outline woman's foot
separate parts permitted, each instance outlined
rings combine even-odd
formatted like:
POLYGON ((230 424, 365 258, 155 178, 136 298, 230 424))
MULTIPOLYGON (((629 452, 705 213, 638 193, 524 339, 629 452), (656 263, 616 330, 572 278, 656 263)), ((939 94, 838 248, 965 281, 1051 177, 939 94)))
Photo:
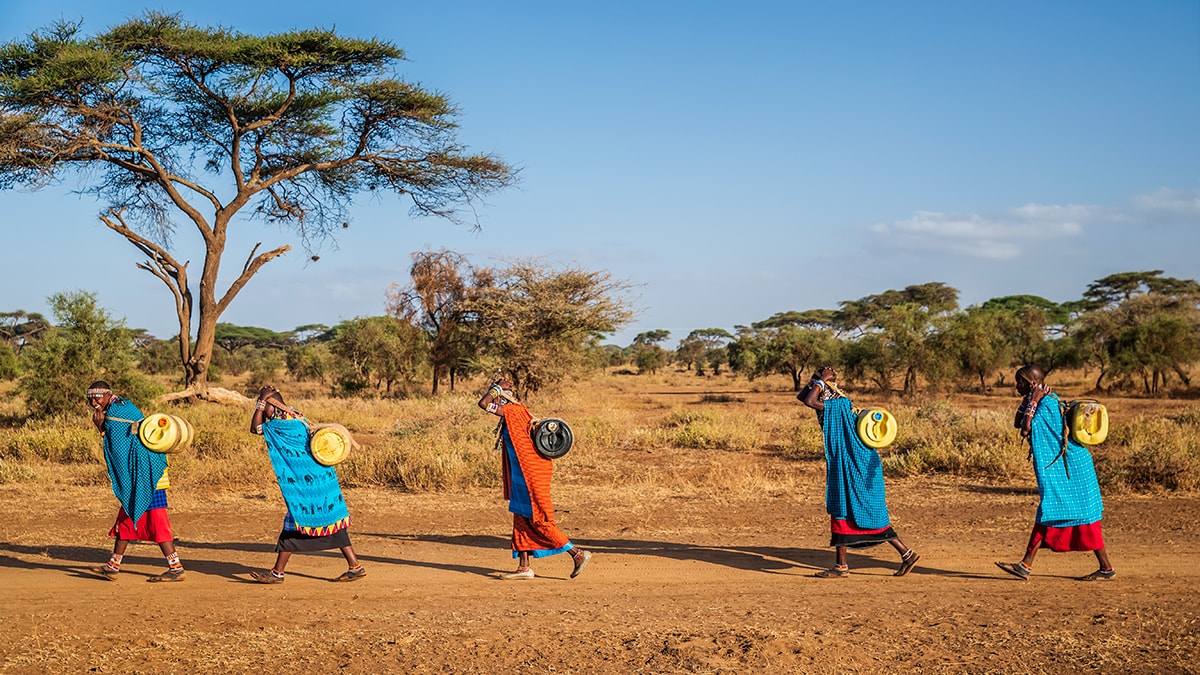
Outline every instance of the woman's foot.
POLYGON ((584 569, 592 557, 592 553, 588 551, 581 551, 578 555, 573 556, 574 562, 574 567, 570 575, 570 578, 576 578, 584 569))
POLYGON ((1109 569, 1107 570, 1099 569, 1083 577, 1078 578, 1081 581, 1107 581, 1112 579, 1115 575, 1115 569, 1109 569))
POLYGON ((910 572, 918 561, 920 557, 914 550, 910 548, 907 553, 903 555, 900 566, 894 574, 896 577, 904 576, 910 572))
POLYGON ((185 576, 185 571, 182 567, 178 568, 169 569, 158 575, 152 576, 147 579, 147 581, 156 583, 161 582, 176 582, 184 580, 185 576))
POLYGON ((835 566, 835 567, 817 572, 814 576, 820 578, 844 578, 849 576, 849 572, 848 567, 835 566))
POLYGON ((256 582, 264 584, 278 584, 284 582, 284 577, 281 573, 277 575, 273 570, 269 570, 265 571, 251 571, 249 574, 250 578, 256 582))
POLYGON ((335 579, 336 582, 346 582, 355 581, 364 578, 366 575, 365 569, 361 564, 355 568, 351 568, 335 579))
POLYGON ((502 574, 499 578, 506 580, 513 580, 532 579, 536 577, 533 571, 530 567, 518 567, 516 571, 502 574))
POLYGON ((1020 562, 1013 563, 1003 562, 994 562, 996 566, 1010 574, 1022 580, 1027 580, 1031 576, 1032 570, 1020 562))
POLYGON ((100 566, 90 567, 88 570, 110 581, 114 581, 118 578, 119 570, 113 568, 107 564, 100 566))

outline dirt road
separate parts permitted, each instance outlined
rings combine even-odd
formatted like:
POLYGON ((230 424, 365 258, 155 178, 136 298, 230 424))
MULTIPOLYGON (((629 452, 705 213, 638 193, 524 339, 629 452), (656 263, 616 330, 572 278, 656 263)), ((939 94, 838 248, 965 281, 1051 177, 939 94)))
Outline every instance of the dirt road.
POLYGON ((144 583, 163 566, 156 546, 134 544, 115 583, 93 577, 85 569, 106 559, 115 501, 106 487, 40 489, 32 485, 0 485, 0 578, 5 610, 0 617, 0 671, 17 673, 174 673, 280 671, 367 673, 394 672, 877 672, 889 669, 929 672, 1195 671, 1200 660, 1200 557, 1192 544, 1200 512, 1198 496, 1108 497, 1104 531, 1119 575, 1111 582, 1082 583, 1072 579, 1095 568, 1091 554, 1042 554, 1029 583, 1007 577, 991 563, 1020 557, 1037 497, 1027 486, 987 486, 959 480, 895 481, 888 486, 893 523, 923 559, 912 575, 894 579, 895 555, 887 546, 851 556, 852 577, 827 581, 811 575, 832 561, 816 466, 805 494, 779 494, 739 500, 719 495, 625 503, 620 494, 579 486, 556 487, 560 522, 576 542, 597 553, 586 573, 571 581, 566 555, 535 561, 537 580, 501 581, 497 573, 513 568, 507 548, 508 516, 496 494, 409 495, 383 490, 349 490, 354 545, 368 568, 368 578, 348 585, 329 582, 345 569, 338 554, 294 556, 284 585, 266 586, 246 582, 248 571, 269 567, 282 510, 278 493, 191 495, 176 489, 171 509, 188 580, 173 584, 144 583))

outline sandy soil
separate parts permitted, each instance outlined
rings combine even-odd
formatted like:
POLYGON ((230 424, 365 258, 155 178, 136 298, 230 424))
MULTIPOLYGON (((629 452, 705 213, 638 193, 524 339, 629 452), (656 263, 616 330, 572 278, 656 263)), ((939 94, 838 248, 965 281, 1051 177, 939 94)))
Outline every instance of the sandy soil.
MULTIPOLYGON (((630 489, 569 479, 554 486, 560 523, 574 541, 597 554, 584 574, 571 581, 567 555, 535 561, 536 580, 503 582, 497 575, 514 567, 508 548, 509 517, 498 493, 410 495, 383 489, 348 490, 354 546, 369 570, 365 580, 347 584, 330 583, 346 566, 337 553, 293 556, 284 585, 266 586, 248 582, 248 571, 268 568, 283 509, 277 488, 197 495, 181 483, 172 490, 172 518, 188 577, 179 584, 146 583, 164 564, 154 545, 132 545, 119 580, 111 583, 86 571, 106 559, 110 544, 105 535, 118 507, 107 487, 0 485, 0 578, 5 610, 0 617, 0 671, 18 673, 150 673, 247 672, 264 668, 294 672, 609 672, 613 673, 872 672, 903 668, 911 672, 1193 672, 1200 667, 1200 557, 1192 542, 1200 513, 1199 495, 1118 495, 1106 497, 1105 533, 1118 576, 1110 582, 1086 583, 1074 580, 1097 567, 1091 553, 1040 554, 1033 579, 1024 583, 995 569, 993 560, 1019 560, 1037 504, 1031 478, 1001 485, 949 478, 889 481, 889 502, 896 530, 922 557, 909 576, 895 579, 896 554, 887 546, 851 555, 852 576, 831 581, 811 576, 831 564, 821 462, 747 456, 796 475, 796 489, 742 497, 721 493, 643 498, 630 489)), ((639 457, 638 462, 675 461, 669 453, 639 457)))
POLYGON ((338 554, 294 556, 284 585, 262 586, 246 582, 248 571, 269 567, 281 509, 274 495, 217 495, 176 498, 173 519, 189 578, 173 585, 144 583, 163 566, 153 545, 133 545, 117 582, 92 577, 85 568, 106 558, 111 496, 102 488, 76 489, 52 498, 9 486, 1 490, 0 582, 6 601, 0 620, 0 668, 5 672, 244 672, 266 666, 304 672, 494 672, 503 668, 535 672, 753 672, 876 671, 900 666, 926 672, 1193 671, 1197 664, 1200 557, 1188 543, 1200 513, 1200 499, 1193 496, 1110 498, 1105 530, 1118 576, 1108 583, 1073 581, 1096 567, 1090 553, 1042 554, 1031 582, 1005 577, 991 562, 1019 558, 1036 497, 1026 488, 923 481, 895 483, 890 490, 894 523, 923 558, 911 575, 894 579, 895 553, 879 548, 851 557, 852 577, 829 581, 810 576, 831 561, 823 512, 800 495, 766 497, 747 503, 675 499, 644 509, 604 502, 603 495, 563 490, 561 521, 576 542, 597 553, 585 573, 571 581, 566 555, 536 561, 537 580, 501 581, 496 575, 510 568, 505 507, 492 495, 410 495, 358 490, 347 493, 356 521, 352 539, 370 574, 359 583, 330 583, 345 567, 338 554))

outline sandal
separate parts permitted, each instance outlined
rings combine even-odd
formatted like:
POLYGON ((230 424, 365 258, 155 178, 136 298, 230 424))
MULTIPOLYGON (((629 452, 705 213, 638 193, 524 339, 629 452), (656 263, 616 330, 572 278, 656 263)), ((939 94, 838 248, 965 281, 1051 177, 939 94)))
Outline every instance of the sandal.
POLYGON ((1112 569, 1108 570, 1101 570, 1099 569, 1077 580, 1082 581, 1107 581, 1112 579, 1115 575, 1115 570, 1112 569))
POLYGON ((848 577, 850 573, 848 569, 840 569, 836 567, 820 571, 814 574, 815 577, 822 578, 843 578, 848 577))
POLYGON ((103 565, 101 566, 96 566, 88 568, 90 572, 94 573, 110 581, 116 581, 118 577, 119 571, 113 569, 107 565, 103 565))
POLYGON ((920 557, 916 552, 911 549, 912 553, 907 559, 902 559, 900 566, 893 576, 899 577, 904 576, 910 572, 918 561, 920 557))
POLYGON ((570 576, 571 579, 578 577, 582 572, 592 557, 592 553, 588 551, 583 551, 578 557, 574 559, 574 566, 570 576))
POLYGON ((1019 563, 1010 563, 997 561, 994 564, 1001 569, 1010 574, 1022 580, 1028 580, 1030 573, 1019 563))
POLYGON ((358 570, 348 570, 333 580, 336 582, 348 582, 358 580, 364 578, 366 574, 365 568, 360 567, 358 570))
POLYGON ((185 577, 185 571, 182 567, 176 570, 169 569, 161 574, 149 577, 147 581, 152 583, 163 582, 174 582, 183 581, 185 577))
POLYGON ((250 578, 256 582, 264 584, 278 584, 284 582, 284 577, 274 575, 271 570, 263 571, 258 571, 256 570, 249 573, 250 578))

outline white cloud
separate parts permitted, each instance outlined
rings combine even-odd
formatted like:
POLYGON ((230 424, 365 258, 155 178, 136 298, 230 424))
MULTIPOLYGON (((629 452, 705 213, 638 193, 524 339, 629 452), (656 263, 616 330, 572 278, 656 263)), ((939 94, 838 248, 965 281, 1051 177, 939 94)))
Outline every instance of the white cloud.
POLYGON ((1162 188, 1152 193, 1138 196, 1132 201, 1134 208, 1152 218, 1156 216, 1168 216, 1188 218, 1195 220, 1200 220, 1200 190, 1185 190, 1162 188))
POLYGON ((991 217, 979 214, 951 214, 928 211, 919 211, 906 220, 874 225, 868 229, 883 239, 874 241, 873 245, 884 243, 889 246, 917 252, 948 254, 996 260, 1007 260, 1019 256, 1026 244, 1040 244, 1046 240, 1078 237, 1085 231, 1082 222, 1092 216, 1093 210, 1088 207, 1078 206, 1036 205, 1032 204, 1013 209, 999 216, 991 217))

